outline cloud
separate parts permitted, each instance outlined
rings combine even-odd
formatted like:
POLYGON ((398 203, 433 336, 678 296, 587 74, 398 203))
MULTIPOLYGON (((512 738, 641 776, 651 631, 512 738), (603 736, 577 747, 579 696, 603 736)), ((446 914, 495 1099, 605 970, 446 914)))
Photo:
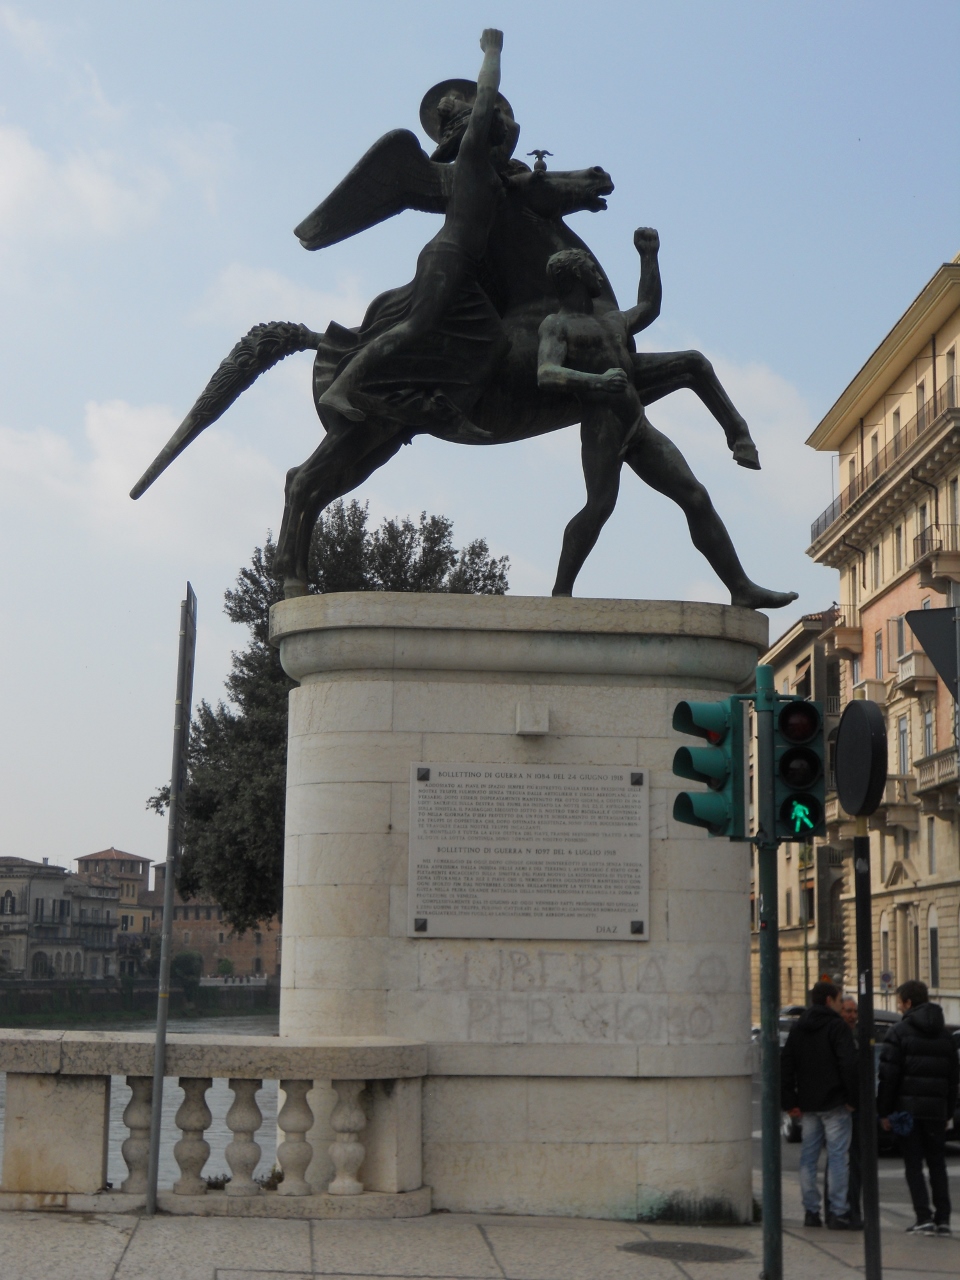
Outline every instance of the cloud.
POLYGON ((235 263, 225 267, 189 318, 196 324, 214 324, 236 329, 247 329, 254 324, 271 320, 290 320, 306 324, 315 329, 323 329, 332 318, 347 326, 358 324, 362 320, 367 300, 361 297, 359 279, 351 276, 342 277, 336 292, 323 292, 304 286, 273 270, 235 263))
POLYGON ((239 443, 229 432, 212 426, 175 465, 177 478, 165 473, 136 504, 127 492, 179 423, 166 406, 135 406, 116 400, 86 404, 84 419, 85 450, 76 449, 66 436, 45 428, 25 432, 0 427, 0 494, 7 513, 18 511, 22 531, 40 522, 28 536, 32 544, 44 538, 74 538, 83 534, 125 556, 154 558, 187 553, 196 561, 234 561, 240 549, 262 538, 264 529, 278 524, 284 476, 264 455, 239 443))
POLYGON ((0 5, 0 27, 6 32, 12 45, 28 63, 39 64, 48 64, 51 60, 51 36, 53 28, 48 24, 25 16, 11 5, 0 5))
POLYGON ((104 236, 116 235, 152 221, 169 187, 168 179, 156 166, 127 165, 109 150, 80 150, 59 161, 34 144, 24 129, 0 124, 0 243, 15 236, 70 239, 92 233, 104 236))

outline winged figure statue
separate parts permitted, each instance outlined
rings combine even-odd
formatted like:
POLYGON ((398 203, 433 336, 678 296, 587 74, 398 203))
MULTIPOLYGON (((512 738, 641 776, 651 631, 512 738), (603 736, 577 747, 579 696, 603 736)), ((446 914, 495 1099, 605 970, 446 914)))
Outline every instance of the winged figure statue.
MULTIPOLYGON (((256 378, 290 353, 315 349, 313 396, 326 434, 310 458, 288 472, 277 554, 287 597, 305 594, 310 538, 320 511, 361 484, 418 434, 475 446, 521 440, 596 418, 589 410, 589 398, 612 392, 616 378, 601 393, 590 390, 582 379, 538 378, 539 329, 559 305, 546 266, 558 251, 579 250, 596 268, 590 314, 601 320, 623 316, 608 278, 590 250, 563 220, 574 211, 603 211, 614 184, 601 166, 572 171, 548 170, 541 150, 534 169, 512 156, 520 134, 510 103, 499 92, 502 33, 488 28, 480 39, 484 57, 477 81, 448 80, 434 86, 421 101, 420 122, 437 147, 429 157, 413 133, 401 128, 381 136, 327 198, 294 229, 304 249, 321 251, 409 208, 442 215, 442 227, 420 253, 413 280, 373 299, 360 325, 349 329, 332 320, 322 334, 290 321, 257 324, 227 355, 183 422, 130 493, 137 499, 204 428, 217 420, 256 378)), ((588 503, 566 527, 554 595, 571 595, 576 575, 613 507, 623 464, 683 509, 693 541, 731 592, 732 603, 755 608, 779 608, 797 596, 760 588, 748 578, 709 496, 677 449, 643 417, 643 431, 623 427, 623 437, 598 449, 596 430, 580 432, 588 503)), ((694 390, 722 427, 735 463, 754 470, 761 465, 747 424, 724 390, 708 360, 698 351, 638 353, 632 336, 659 315, 661 295, 657 233, 643 227, 634 235, 641 266, 637 305, 631 312, 624 358, 632 395, 645 407, 682 387, 694 390)))

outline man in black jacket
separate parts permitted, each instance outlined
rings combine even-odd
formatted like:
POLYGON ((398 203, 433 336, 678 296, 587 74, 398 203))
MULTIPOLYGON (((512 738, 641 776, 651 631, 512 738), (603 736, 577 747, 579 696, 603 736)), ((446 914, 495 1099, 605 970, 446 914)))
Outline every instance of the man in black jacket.
POLYGON ((901 985, 896 992, 902 1020, 891 1028, 881 1047, 877 1109, 881 1125, 888 1130, 892 1127, 890 1116, 896 1112, 908 1112, 912 1118, 912 1129, 901 1136, 906 1178, 917 1220, 907 1231, 929 1235, 950 1235, 950 1201, 945 1159, 946 1122, 956 1109, 959 1069, 956 1045, 945 1029, 942 1008, 929 1002, 926 984, 912 979, 901 985), (934 1208, 932 1213, 922 1165, 926 1159, 934 1208))
POLYGON ((790 1031, 781 1055, 782 1107, 793 1114, 802 1114, 803 1141, 800 1158, 800 1183, 805 1215, 804 1226, 821 1226, 817 1180, 817 1164, 821 1150, 826 1142, 829 1186, 828 1228, 851 1229, 848 1207, 848 1157, 851 1135, 851 1115, 857 1101, 857 1056, 851 1031, 841 1016, 842 1000, 839 989, 832 982, 820 981, 811 990, 811 1005, 790 1031))

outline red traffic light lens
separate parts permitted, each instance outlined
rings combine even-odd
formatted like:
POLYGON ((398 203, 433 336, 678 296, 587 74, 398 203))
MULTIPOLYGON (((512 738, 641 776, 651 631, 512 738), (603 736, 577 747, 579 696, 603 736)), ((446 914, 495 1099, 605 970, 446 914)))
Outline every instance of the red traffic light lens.
POLYGON ((795 747, 786 751, 780 759, 779 772, 781 778, 790 788, 803 789, 811 787, 819 779, 821 772, 821 762, 815 751, 805 747, 795 747))
POLYGON ((821 718, 815 706, 806 701, 796 700, 786 704, 780 712, 778 720, 780 735, 789 742, 802 743, 810 741, 818 732, 821 722, 821 718))

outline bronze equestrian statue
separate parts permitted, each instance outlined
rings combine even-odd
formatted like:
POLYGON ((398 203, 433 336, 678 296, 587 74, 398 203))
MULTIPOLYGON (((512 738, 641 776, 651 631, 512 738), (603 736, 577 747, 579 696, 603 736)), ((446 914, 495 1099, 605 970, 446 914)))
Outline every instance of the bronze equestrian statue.
POLYGON ((443 214, 443 227, 420 254, 413 281, 376 297, 357 329, 331 322, 322 335, 291 321, 256 325, 230 352, 172 438, 130 493, 137 499, 181 451, 267 369, 292 352, 315 349, 314 398, 326 435, 308 460, 289 471, 276 557, 288 598, 305 593, 310 536, 321 510, 359 485, 419 433, 474 446, 512 442, 580 423, 588 505, 567 525, 554 595, 570 595, 579 570, 613 508, 624 461, 645 482, 681 505, 694 542, 731 592, 731 603, 756 608, 779 608, 796 598, 796 593, 765 590, 748 580, 709 496, 674 445, 650 425, 643 408, 681 387, 692 389, 721 424, 736 464, 759 470, 757 451, 746 425, 701 352, 637 353, 632 334, 658 317, 661 295, 656 232, 642 228, 634 237, 642 262, 637 308, 622 313, 601 264, 562 219, 576 210, 603 211, 614 183, 600 166, 578 171, 548 171, 540 152, 534 170, 512 156, 520 134, 509 103, 498 93, 502 33, 487 29, 480 40, 484 55, 478 81, 448 80, 429 90, 420 107, 421 124, 438 146, 429 159, 409 130, 394 130, 377 141, 332 193, 294 230, 304 247, 314 251, 336 243, 408 208, 443 214), (577 249, 584 265, 575 290, 583 316, 588 296, 590 321, 618 334, 616 390, 598 393, 576 377, 544 371, 557 361, 541 358, 541 330, 559 304, 546 267, 556 254, 577 249), (612 392, 641 410, 625 428, 622 413, 596 410, 597 396, 612 392), (621 426, 615 449, 609 437, 613 420, 621 426))

